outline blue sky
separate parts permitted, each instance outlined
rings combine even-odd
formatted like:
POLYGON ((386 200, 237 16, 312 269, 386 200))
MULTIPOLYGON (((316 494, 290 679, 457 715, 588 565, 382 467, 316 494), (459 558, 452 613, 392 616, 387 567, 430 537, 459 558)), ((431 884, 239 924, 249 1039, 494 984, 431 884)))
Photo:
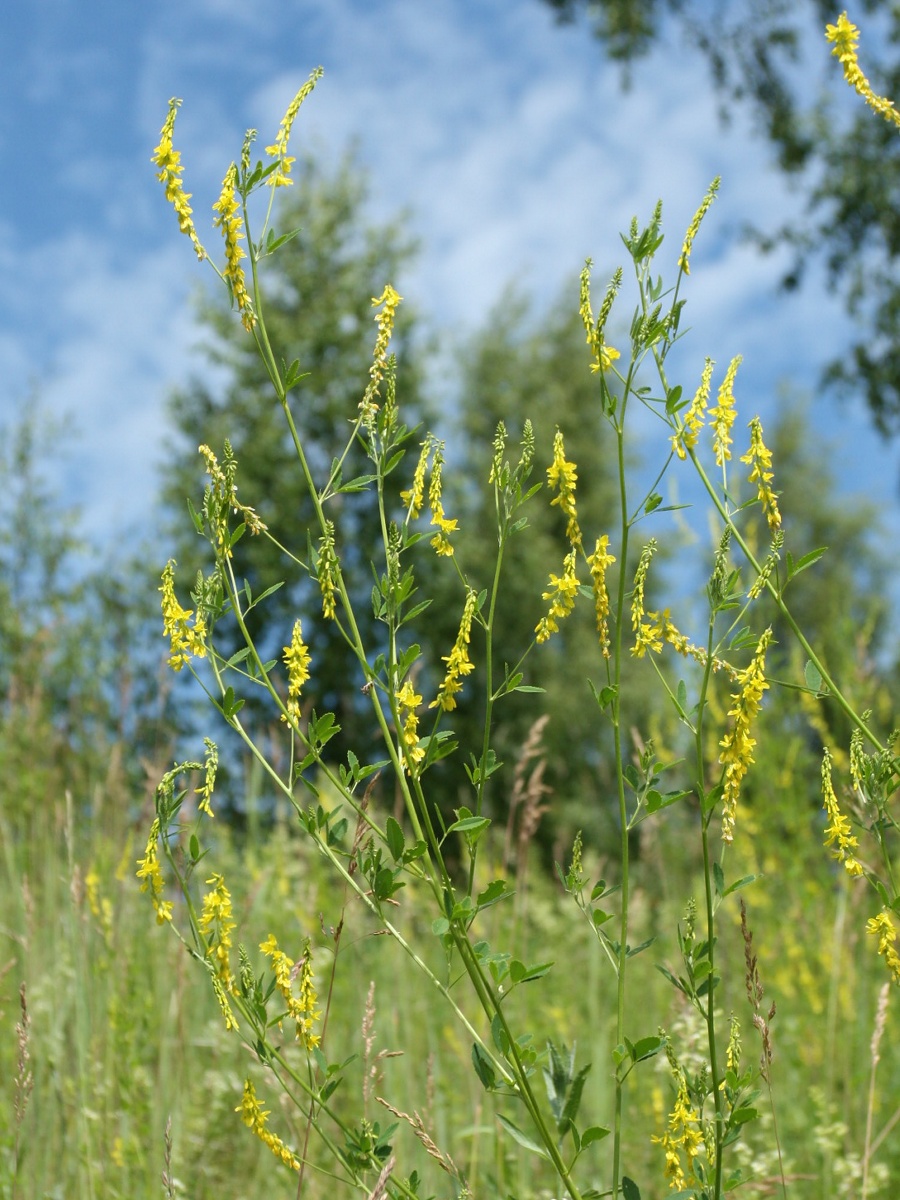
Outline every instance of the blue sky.
MULTIPOLYGON (((511 279, 540 305, 555 302, 588 255, 595 259, 598 290, 622 257, 618 233, 662 197, 669 255, 674 264, 684 229, 713 175, 722 174, 722 190, 696 245, 685 319, 693 331, 682 353, 685 390, 693 389, 707 353, 723 367, 737 352, 745 356, 737 394, 743 416, 772 421, 785 383, 811 395, 816 424, 835 444, 834 468, 846 490, 864 492, 895 513, 900 454, 873 435, 863 406, 815 394, 819 370, 851 337, 845 317, 814 269, 802 292, 784 295, 776 287, 785 259, 759 257, 739 236, 747 221, 770 230, 801 208, 742 115, 723 129, 702 59, 676 36, 638 68, 629 92, 583 28, 559 28, 540 0, 151 0, 141 5, 106 0, 7 0, 0 42, 4 63, 0 131, 6 174, 0 220, 5 303, 0 335, 0 420, 10 417, 35 386, 48 413, 73 415, 79 437, 57 457, 64 495, 83 509, 85 531, 103 547, 140 536, 151 508, 166 431, 166 392, 202 367, 190 297, 208 279, 168 210, 149 160, 171 95, 184 98, 175 131, 200 232, 212 246, 207 214, 247 126, 256 127, 265 146, 298 86, 318 63, 327 72, 295 125, 293 144, 337 160, 352 141, 371 173, 373 217, 409 209, 422 256, 397 287, 435 329, 455 337, 478 326, 511 279)), ((836 73, 824 41, 810 45, 804 79, 814 85, 836 73)))

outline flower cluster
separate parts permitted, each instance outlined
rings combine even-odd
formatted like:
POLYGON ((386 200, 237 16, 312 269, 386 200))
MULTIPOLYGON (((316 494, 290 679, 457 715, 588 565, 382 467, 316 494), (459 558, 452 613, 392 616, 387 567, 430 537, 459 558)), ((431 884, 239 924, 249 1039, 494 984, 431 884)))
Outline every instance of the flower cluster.
POLYGON ((400 496, 403 503, 407 505, 408 519, 416 519, 419 515, 424 504, 425 484, 425 476, 430 456, 434 446, 434 438, 430 433, 421 445, 420 455, 415 469, 411 488, 402 490, 400 496))
POLYGON ((232 558, 230 546, 226 546, 228 538, 228 515, 230 511, 240 515, 251 535, 258 535, 268 528, 252 508, 239 502, 237 498, 237 487, 235 482, 238 464, 230 442, 226 439, 224 443, 224 458, 222 466, 215 454, 207 444, 200 444, 198 451, 204 459, 210 480, 204 499, 204 510, 216 536, 217 550, 232 558))
POLYGON ((687 275, 691 274, 689 263, 693 242, 698 232, 701 223, 717 194, 721 180, 717 175, 712 182, 691 222, 685 237, 681 253, 678 262, 678 267, 687 275))
POLYGON ((322 596, 323 614, 328 619, 335 619, 336 613, 335 596, 339 563, 335 550, 334 525, 331 520, 326 520, 323 534, 321 538, 317 569, 317 576, 322 596))
POLYGON ((387 351, 395 322, 396 310, 403 299, 389 283, 378 298, 372 298, 372 306, 382 306, 375 319, 377 324, 377 334, 369 380, 360 408, 364 415, 370 414, 376 410, 380 386, 387 364, 387 351))
POLYGON ((833 44, 832 54, 838 58, 842 65, 846 81, 858 92, 873 109, 886 120, 900 127, 900 114, 891 101, 874 93, 871 85, 859 65, 857 53, 859 34, 859 29, 849 19, 845 10, 838 18, 835 25, 826 25, 826 39, 833 44))
POLYGON ((204 765, 204 780, 200 787, 194 791, 199 797, 198 810, 211 817, 215 817, 211 805, 211 799, 213 794, 218 766, 218 747, 210 738, 203 738, 206 749, 206 755, 204 765))
POLYGON ((605 534, 597 540, 594 551, 587 560, 591 573, 597 625, 602 655, 606 658, 610 658, 610 640, 608 622, 610 603, 606 580, 606 573, 609 566, 616 562, 616 558, 608 552, 609 536, 605 534))
POLYGON ((396 699, 402 730, 403 756, 405 767, 409 773, 411 764, 417 766, 425 758, 425 750, 419 743, 417 708, 422 704, 423 697, 416 693, 411 682, 407 679, 398 691, 396 699))
POLYGON ((665 1154, 664 1176, 672 1189, 684 1189, 697 1182, 693 1168, 694 1161, 699 1155, 704 1143, 699 1116, 692 1107, 687 1083, 683 1068, 677 1067, 676 1071, 677 1093, 674 1105, 668 1120, 668 1127, 662 1136, 652 1135, 652 1141, 662 1146, 665 1154), (682 1154, 687 1162, 682 1165, 682 1154))
POLYGON ((235 984, 230 965, 229 952, 232 945, 231 935, 237 924, 233 917, 231 896, 226 886, 222 874, 214 874, 206 881, 213 889, 204 896, 198 926, 201 935, 207 939, 206 956, 215 960, 216 975, 227 989, 233 990, 235 984))
POLYGON ((535 629, 537 643, 547 642, 551 634, 558 631, 558 620, 565 618, 573 610, 579 583, 575 571, 576 550, 573 548, 565 557, 562 577, 549 573, 549 590, 542 593, 542 599, 551 601, 548 614, 540 619, 535 629))
POLYGON ((203 260, 207 257, 206 252, 199 239, 192 218, 192 209, 188 202, 191 194, 185 192, 181 178, 183 170, 180 160, 180 152, 174 150, 172 141, 175 118, 182 101, 176 97, 169 100, 168 114, 161 131, 160 141, 153 154, 152 161, 158 168, 157 179, 164 184, 166 198, 173 206, 182 232, 189 236, 199 260, 203 260))
POLYGON ((471 588, 467 593, 462 616, 456 641, 450 655, 441 657, 447 664, 447 670, 435 700, 430 703, 429 708, 439 707, 446 712, 456 708, 456 695, 462 688, 461 677, 470 674, 474 669, 468 651, 472 623, 477 601, 477 593, 471 588))
POLYGON ((552 499, 551 505, 558 505, 567 518, 566 535, 572 547, 580 547, 582 543, 582 535, 578 524, 575 495, 577 479, 576 465, 566 460, 563 436, 562 432, 557 428, 554 440, 553 461, 547 469, 548 484, 551 491, 558 490, 558 494, 552 499))
POLYGON ((590 273, 592 261, 588 259, 581 273, 580 284, 580 313, 586 332, 586 339, 593 357, 590 370, 595 373, 604 372, 610 368, 615 360, 620 357, 620 351, 604 343, 604 330, 613 303, 622 279, 622 268, 617 268, 609 285, 595 323, 593 316, 590 297, 590 273))
POLYGON ((438 532, 431 540, 431 545, 439 556, 452 556, 455 551, 447 536, 458 528, 458 520, 445 518, 442 500, 443 442, 436 442, 429 486, 429 504, 431 511, 431 524, 438 526, 438 532))
POLYGON ((281 1161, 292 1169, 299 1172, 302 1163, 297 1157, 276 1135, 266 1128, 266 1121, 271 1112, 263 1110, 251 1081, 247 1079, 244 1086, 242 1104, 234 1110, 241 1114, 241 1119, 246 1126, 264 1142, 281 1161))
POLYGON ((289 186, 294 182, 290 179, 290 170, 295 158, 287 155, 288 144, 292 126, 301 105, 305 99, 312 91, 323 74, 323 68, 317 67, 296 94, 283 117, 274 143, 266 148, 266 154, 278 160, 277 169, 268 177, 267 184, 274 187, 289 186))
POLYGON ((701 429, 704 423, 704 416, 709 398, 714 361, 707 356, 701 378, 701 381, 685 416, 683 426, 671 440, 673 450, 683 461, 686 457, 686 451, 695 447, 701 429))
POLYGON ((302 956, 295 965, 279 947, 275 936, 270 934, 266 941, 260 944, 260 950, 271 959, 275 975, 276 985, 286 1003, 287 1013, 296 1023, 296 1038, 308 1050, 312 1050, 319 1044, 320 1036, 312 1031, 322 1013, 316 1009, 317 997, 313 979, 311 950, 307 939, 302 956), (297 997, 293 991, 294 978, 298 978, 297 997))
POLYGON ((232 294, 240 312, 242 323, 247 330, 251 331, 257 320, 246 284, 245 275, 240 261, 246 256, 239 243, 244 239, 241 203, 236 193, 237 179, 237 167, 232 161, 226 173, 219 198, 213 206, 213 210, 219 214, 214 220, 214 225, 220 228, 224 239, 226 264, 222 274, 231 287, 232 294))
POLYGON ((735 377, 743 357, 739 355, 732 359, 717 395, 717 406, 710 410, 709 414, 713 421, 714 435, 713 443, 716 462, 721 468, 731 457, 730 446, 733 442, 730 433, 736 416, 735 401, 733 390, 735 377))
POLYGON ((631 617, 632 629, 636 637, 636 646, 632 652, 639 655, 637 645, 640 641, 640 634, 644 613, 644 595, 646 579, 652 557, 655 552, 657 545, 656 539, 650 538, 642 549, 638 565, 636 570, 631 602, 631 617))
POLYGON ((152 823, 143 859, 138 860, 137 877, 142 880, 141 891, 149 893, 156 913, 157 923, 161 924, 172 920, 173 903, 162 899, 164 888, 164 882, 160 865, 157 845, 161 830, 158 816, 152 823))
POLYGON ((825 831, 825 847, 833 846, 833 857, 844 864, 847 873, 853 877, 860 876, 863 872, 863 868, 853 853, 858 847, 858 840, 852 835, 849 817, 841 813, 832 783, 832 755, 826 746, 824 751, 821 772, 822 780, 823 803, 828 819, 828 824, 825 831))
POLYGON ((286 707, 288 716, 296 721, 300 718, 301 713, 299 700, 303 684, 310 678, 309 668, 310 658, 309 651, 303 640, 301 622, 298 618, 294 624, 290 646, 284 647, 284 660, 288 669, 288 699, 286 707))
POLYGON ((874 937, 878 937, 878 953, 883 957, 894 982, 900 984, 900 958, 896 946, 897 932, 888 910, 883 910, 880 914, 867 922, 867 932, 874 937))
POLYGON ((771 530, 777 530, 781 524, 781 517, 776 498, 771 486, 773 475, 771 470, 772 460, 771 452, 764 444, 761 424, 758 417, 754 417, 749 424, 751 432, 751 445, 747 453, 741 457, 740 461, 752 466, 748 481, 757 483, 757 497, 761 504, 771 530))
POLYGON ((193 615, 193 610, 186 610, 181 607, 174 593, 174 571, 175 561, 170 559, 162 574, 162 586, 158 589, 162 594, 161 604, 164 626, 163 634, 171 639, 171 653, 167 663, 173 670, 178 671, 189 662, 191 657, 206 657, 205 637, 207 632, 205 622, 202 616, 198 616, 192 628, 189 623, 193 615))
POLYGON ((763 692, 769 688, 764 673, 766 652, 773 635, 771 626, 760 637, 755 654, 748 667, 736 677, 741 689, 732 696, 732 705, 728 715, 734 718, 734 727, 720 742, 721 750, 719 761, 725 768, 724 779, 722 830, 723 841, 730 843, 733 839, 736 808, 742 781, 753 761, 753 750, 757 742, 750 735, 751 724, 760 709, 763 692))

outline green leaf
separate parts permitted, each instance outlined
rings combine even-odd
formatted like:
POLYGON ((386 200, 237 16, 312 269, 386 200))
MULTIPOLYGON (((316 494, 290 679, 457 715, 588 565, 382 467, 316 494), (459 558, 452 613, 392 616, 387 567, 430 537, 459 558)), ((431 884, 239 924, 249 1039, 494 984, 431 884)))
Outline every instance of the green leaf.
POLYGON ((526 1135, 523 1131, 506 1118, 498 1114, 497 1119, 498 1123, 508 1132, 519 1145, 545 1159, 549 1159, 549 1156, 545 1149, 526 1135))
POLYGON ((491 1091, 496 1085, 496 1074, 491 1060, 479 1043, 473 1043, 472 1052, 473 1065, 480 1080, 485 1089, 491 1091))
POLYGON ((827 694, 828 690, 824 685, 824 681, 822 676, 818 669, 811 661, 807 661, 805 665, 804 674, 808 689, 818 695, 827 694))
POLYGON ((762 873, 743 876, 726 888, 722 895, 724 897, 763 877, 762 873))
POLYGON ((581 1148, 583 1149, 593 1143, 601 1141, 610 1134, 610 1129, 602 1126, 590 1126, 581 1135, 581 1148))
POLYGON ((725 894, 725 882, 724 873, 720 864, 714 861, 713 866, 713 872, 715 892, 721 899, 725 894))
POLYGON ((646 801, 648 814, 652 814, 666 808, 691 794, 690 791, 680 790, 661 794, 653 788, 647 794, 646 801))
POLYGON ((655 935, 651 938, 647 939, 635 947, 626 947, 626 958, 630 958, 636 956, 651 945, 657 940, 655 935))
POLYGON ((395 861, 399 861, 402 857, 405 846, 405 838, 401 827, 394 817, 388 816, 386 823, 386 837, 389 849, 392 856, 395 861))
POLYGON ((478 894, 477 899, 477 908, 479 911, 488 907, 513 894, 508 890, 506 881, 502 879, 492 881, 484 891, 478 894))
POLYGON ((442 936, 446 934, 450 928, 450 921, 445 917, 436 918, 432 923, 432 930, 435 935, 442 936))
POLYGON ((622 1192, 623 1200, 641 1200, 640 1190, 633 1180, 626 1176, 623 1176, 622 1183, 622 1192))
POLYGON ((802 571, 812 565, 822 557, 829 547, 826 546, 817 548, 795 561, 791 553, 787 552, 786 556, 787 576, 788 580, 793 578, 802 571))
POLYGON ((484 817, 474 816, 469 816, 455 822, 446 830, 447 834, 454 832, 462 832, 470 835, 476 832, 487 829, 491 823, 490 819, 484 817))
POLYGON ((655 1035, 639 1039, 634 1045, 632 1049, 632 1057, 635 1062, 643 1061, 653 1057, 658 1054, 665 1044, 665 1039, 655 1035))

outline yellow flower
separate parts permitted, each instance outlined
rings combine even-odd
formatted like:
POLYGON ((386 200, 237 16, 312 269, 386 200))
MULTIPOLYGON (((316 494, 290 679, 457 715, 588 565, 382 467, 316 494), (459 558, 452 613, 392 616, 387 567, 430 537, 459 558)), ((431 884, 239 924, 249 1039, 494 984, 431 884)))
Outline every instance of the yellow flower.
POLYGON ((760 637, 754 657, 746 669, 738 674, 739 691, 732 695, 732 706, 728 714, 735 719, 733 729, 721 740, 719 762, 725 767, 724 778, 722 833, 723 840, 730 843, 733 839, 736 808, 742 781, 753 761, 753 750, 757 742, 750 736, 751 725, 760 708, 763 692, 769 688, 764 672, 766 650, 773 637, 771 626, 760 637))
MULTIPOLYGON (((644 610, 644 593, 646 578, 650 563, 657 546, 656 539, 650 538, 642 550, 635 576, 631 606, 631 617, 632 629, 636 636, 640 634, 644 610)), ((637 641, 641 641, 639 635, 637 641)))
POLYGON ((651 1141, 662 1145, 665 1155, 664 1175, 671 1189, 683 1189, 697 1182, 693 1167, 694 1162, 704 1144, 699 1116, 692 1107, 684 1071, 678 1066, 676 1073, 678 1088, 675 1102, 668 1121, 668 1128, 662 1136, 651 1135, 651 1141), (687 1164, 682 1164, 681 1158, 682 1152, 687 1164))
POLYGON ((757 498, 761 503, 770 528, 774 531, 781 526, 781 517, 775 494, 771 487, 772 473, 770 469, 772 462, 771 453, 763 442, 762 429, 759 417, 754 417, 751 421, 749 427, 751 431, 751 443, 749 451, 741 457, 740 461, 752 466, 748 481, 757 483, 757 498))
POLYGON ((180 152, 174 150, 172 142, 175 118, 182 101, 173 97, 169 102, 168 114, 161 131, 160 140, 151 160, 158 168, 157 179, 165 185, 166 198, 174 207, 181 231, 190 237, 199 261, 207 257, 206 252, 199 240, 192 218, 192 210, 189 204, 190 194, 184 191, 181 176, 183 169, 180 160, 180 152))
POLYGON ((472 621, 477 600, 477 593, 471 588, 467 593, 462 617, 456 641, 450 655, 441 657, 447 664, 447 670, 436 699, 430 703, 429 708, 440 706, 445 712, 456 708, 456 695, 462 688, 460 677, 472 672, 474 667, 469 658, 468 651, 472 621))
POLYGON ((400 491, 401 499, 408 509, 407 519, 416 519, 420 514, 424 501, 424 481, 430 455, 433 448, 433 436, 429 434, 421 446, 421 452, 414 473, 412 488, 400 491))
POLYGON ((821 771, 822 779, 823 803, 828 819, 828 824, 825 831, 825 847, 834 846, 832 853, 834 858, 843 863, 849 875, 853 877, 863 874, 863 869, 853 853, 858 847, 858 840, 852 835, 849 817, 841 813, 832 783, 832 755, 826 746, 824 751, 821 771))
POLYGON ((622 278, 622 268, 617 268, 608 287, 595 323, 593 316, 590 297, 590 272, 593 260, 587 259, 581 274, 580 285, 580 313, 594 361, 591 364, 591 371, 595 373, 607 371, 620 356, 619 351, 604 343, 605 326, 622 278))
POLYGON ((382 306, 375 319, 378 331, 374 350, 369 382, 359 407, 365 417, 370 417, 378 407, 377 402, 380 386, 387 364, 387 352, 395 321, 396 311, 403 299, 389 283, 379 297, 372 299, 372 306, 382 306))
POLYGON ((713 421, 714 433, 713 441, 716 463, 720 466, 724 466, 726 460, 731 458, 730 447, 732 440, 730 434, 736 415, 733 387, 737 370, 743 360, 740 355, 732 359, 718 393, 717 406, 710 410, 709 414, 713 421))
POLYGON ((900 984, 900 959, 896 947, 897 932, 888 910, 883 910, 877 917, 870 919, 867 923, 867 932, 871 935, 878 938, 878 954, 884 958, 894 982, 900 984))
POLYGON ((714 361, 707 357, 702 374, 700 383, 686 414, 682 428, 671 440, 673 450, 683 461, 686 457, 686 451, 693 448, 696 444, 700 430, 704 422, 704 416, 709 397, 714 361))
POLYGON ((152 823, 143 859, 138 860, 137 877, 142 880, 141 892, 149 892, 156 913, 157 923, 161 924, 172 920, 173 903, 162 899, 164 888, 164 882, 159 861, 157 844, 160 833, 160 822, 158 816, 152 823))
POLYGON ((445 516, 441 497, 442 489, 443 442, 435 442, 434 456, 429 486, 429 503, 432 515, 431 524, 437 526, 439 531, 431 540, 431 545, 439 556, 453 556, 454 549, 447 535, 457 530, 458 519, 449 519, 445 516))
POLYGON ((574 548, 565 556, 563 573, 561 577, 551 573, 549 577, 549 590, 542 593, 542 598, 551 601, 548 616, 542 617, 535 629, 537 644, 546 642, 553 633, 558 631, 558 620, 565 618, 573 609, 577 592, 580 585, 575 573, 576 550, 574 548))
POLYGON ((842 65, 846 81, 860 94, 873 109, 886 120, 900 127, 900 115, 891 101, 874 93, 870 83, 859 65, 857 53, 859 30, 849 19, 845 10, 838 18, 835 25, 826 25, 826 39, 833 44, 832 54, 838 58, 842 65))
POLYGON ((717 194, 721 180, 717 175, 710 185, 701 203, 692 220, 685 237, 681 253, 678 262, 679 269, 683 270, 687 276, 690 272, 689 261, 693 243, 701 223, 717 194))
POLYGON ((593 554, 588 557, 587 561, 591 572, 597 625, 602 655, 606 658, 610 658, 610 643, 608 623, 610 604, 606 580, 606 573, 609 566, 616 562, 616 557, 608 553, 609 535, 604 535, 597 540, 593 554))
POLYGON ((218 749, 215 743, 208 738, 204 738, 206 753, 204 766, 205 772, 204 783, 195 791, 200 797, 198 810, 213 818, 214 816, 211 806, 211 798, 213 793, 218 765, 218 749))
POLYGON ((309 665, 311 659, 308 649, 303 641, 301 620, 297 619, 293 628, 291 645, 284 648, 284 660, 288 668, 289 685, 288 689, 287 714, 295 720, 299 720, 301 713, 299 700, 303 684, 310 678, 309 665))
POLYGON ((425 749, 419 745, 417 709, 422 703, 423 697, 416 693, 411 682, 406 679, 396 696, 399 717, 402 724, 402 756, 407 773, 411 773, 411 765, 417 767, 425 757, 425 749))
POLYGON ((557 428, 554 440, 553 461, 547 470, 548 484, 551 491, 558 489, 558 494, 551 500, 551 505, 558 505, 567 518, 566 535, 572 547, 580 547, 582 543, 582 535, 578 524, 575 494, 577 479, 576 465, 566 460, 562 431, 557 428))
POLYGON ((267 179, 267 184, 274 187, 291 185, 290 168, 296 158, 287 156, 288 144, 293 123, 303 101, 312 91, 323 74, 323 68, 317 67, 296 94, 283 117, 274 143, 266 148, 266 154, 279 160, 277 168, 267 179))
POLYGON ((229 953, 232 943, 231 935, 237 924, 233 917, 231 896, 224 882, 224 876, 214 873, 206 882, 212 886, 212 890, 204 896, 201 915, 198 922, 199 933, 207 939, 206 956, 215 959, 216 975, 226 989, 234 990, 235 982, 230 968, 229 953))
POLYGON ((336 613, 335 597, 339 565, 334 542, 334 526, 332 521, 326 520, 324 533, 320 540, 320 548, 317 569, 317 575, 322 596, 323 614, 328 619, 335 619, 336 613))
POLYGON ((220 215, 214 219, 214 224, 221 229, 225 243, 226 265, 222 274, 229 283, 244 326, 248 331, 252 330, 256 320, 243 269, 240 264, 245 255, 239 243, 245 236, 242 230, 243 220, 240 203, 236 193, 237 171, 235 163, 231 163, 224 178, 219 199, 213 206, 213 210, 220 215))
POLYGON ((321 1017, 321 1012, 316 1009, 317 997, 313 980, 310 943, 307 938, 300 960, 294 965, 286 954, 278 948, 277 940, 270 934, 266 941, 260 944, 260 950, 271 959, 275 975, 276 985, 287 1005, 287 1014, 296 1022, 296 1038, 308 1050, 312 1050, 319 1044, 320 1036, 313 1033, 313 1027, 321 1017), (295 977, 299 978, 297 997, 293 992, 293 984, 295 977))
POLYGON ((191 657, 205 657, 207 652, 205 644, 206 628, 204 619, 198 616, 192 628, 189 623, 194 611, 183 609, 178 602, 174 592, 174 571, 175 561, 170 559, 162 574, 162 586, 158 589, 162 594, 161 606, 163 615, 164 627, 163 634, 171 638, 171 653, 167 663, 174 671, 180 671, 185 664, 189 663, 191 657))
POLYGON ((263 1110, 256 1096, 254 1086, 248 1078, 244 1086, 242 1103, 234 1110, 241 1114, 241 1120, 255 1135, 261 1139, 284 1164, 298 1172, 301 1167, 301 1162, 276 1135, 266 1128, 267 1119, 271 1112, 263 1110))

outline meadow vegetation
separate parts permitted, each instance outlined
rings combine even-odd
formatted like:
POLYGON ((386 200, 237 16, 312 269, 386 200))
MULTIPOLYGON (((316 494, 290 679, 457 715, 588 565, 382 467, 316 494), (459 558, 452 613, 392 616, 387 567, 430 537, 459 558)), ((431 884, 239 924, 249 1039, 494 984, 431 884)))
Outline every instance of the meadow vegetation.
MULTIPOLYGON (((359 226, 360 191, 349 168, 327 180, 308 164, 283 228, 276 198, 292 186, 291 127, 320 77, 313 72, 260 159, 250 131, 215 204, 228 306, 208 308, 214 355, 232 371, 224 395, 193 385, 175 400, 175 424, 201 451, 172 459, 168 496, 189 495, 188 536, 152 584, 133 565, 134 597, 105 578, 70 587, 64 561, 75 545, 37 481, 33 428, 24 423, 11 465, 23 489, 5 516, 0 739, 0 1188, 17 1197, 431 1196, 551 1197, 890 1196, 899 1173, 900 1063, 894 1049, 900 893, 894 881, 897 675, 876 512, 835 496, 818 443, 796 404, 770 435, 740 405, 740 359, 718 368, 700 349, 695 379, 672 380, 670 352, 685 340, 692 250, 719 187, 714 181, 674 254, 665 240, 661 205, 622 235, 622 260, 597 301, 588 262, 569 312, 533 321, 510 298, 466 352, 458 423, 437 433, 401 296, 380 272, 403 262, 404 240, 359 226), (161 596, 167 674, 143 638, 146 594, 161 596), (702 499, 700 523, 663 496, 673 473, 702 499), (640 463, 628 434, 640 413, 640 463)), ((199 257, 209 258, 184 191, 172 100, 154 157, 159 179, 199 257)), ((897 117, 860 75, 854 29, 843 17, 828 32, 852 85, 889 121, 897 117)))

